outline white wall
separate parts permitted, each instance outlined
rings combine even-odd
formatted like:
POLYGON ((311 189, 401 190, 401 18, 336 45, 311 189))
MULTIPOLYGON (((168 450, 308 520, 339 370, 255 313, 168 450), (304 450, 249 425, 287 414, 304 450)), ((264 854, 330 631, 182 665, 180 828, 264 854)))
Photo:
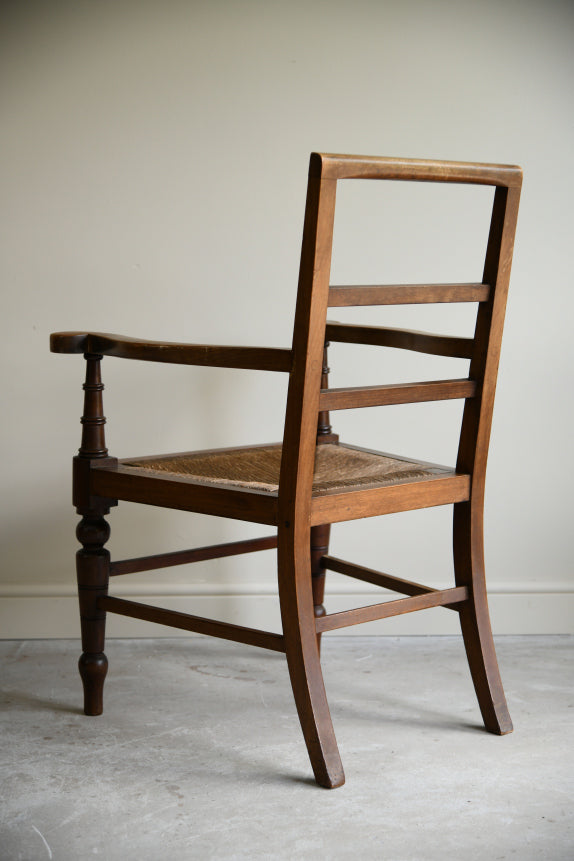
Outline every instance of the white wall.
MULTIPOLYGON (((571 547, 572 301, 571 274, 573 7, 569 2, 521 0, 406 0, 130 2, 20 2, 4 15, 0 61, 2 160, 2 479, 1 636, 76 636, 78 627, 74 590, 75 514, 70 503, 70 460, 80 441, 82 358, 48 354, 50 331, 88 328, 156 339, 290 345, 308 159, 310 150, 520 163, 525 179, 488 474, 486 543, 491 605, 496 633, 572 631, 574 584, 571 547)), ((104 360, 109 450, 118 457, 280 439, 285 381, 273 375, 104 360)), ((480 277, 488 204, 484 189, 441 188, 431 217, 431 187, 351 184, 340 191, 333 281, 470 280, 480 277)), ((277 625, 273 553, 123 578, 116 592, 249 624, 277 625)), ((333 553, 403 576, 445 586, 451 579, 450 510, 446 508, 361 522, 334 529, 333 553)), ((386 408, 333 417, 345 440, 448 463, 453 461, 459 404, 386 408)), ((264 533, 255 527, 124 504, 112 512, 110 549, 116 559, 264 533)), ((354 353, 348 375, 339 369, 351 347, 332 350, 333 385, 343 385, 367 369, 366 382, 451 375, 451 368, 413 356, 403 373, 394 351, 354 353)), ((424 322, 421 309, 392 309, 385 320, 444 332, 469 331, 468 309, 451 306, 424 322)), ((454 631, 454 614, 438 610, 360 628, 360 633, 454 631)), ((342 593, 362 588, 332 575, 328 608, 369 598, 342 593)), ((113 618, 110 633, 173 635, 173 631, 113 618)))

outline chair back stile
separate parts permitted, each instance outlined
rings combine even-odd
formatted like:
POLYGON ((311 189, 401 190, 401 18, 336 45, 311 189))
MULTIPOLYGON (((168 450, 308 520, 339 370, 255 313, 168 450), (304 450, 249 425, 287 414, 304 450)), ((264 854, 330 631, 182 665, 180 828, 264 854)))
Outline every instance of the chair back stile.
POLYGON ((293 364, 288 389, 282 459, 279 483, 279 522, 292 521, 296 506, 310 506, 313 476, 320 392, 323 372, 327 305, 328 301, 336 190, 336 180, 321 178, 321 160, 312 156, 308 183, 292 350, 293 364))
POLYGON ((479 304, 476 321, 473 351, 468 376, 478 384, 476 396, 465 401, 457 461, 457 471, 469 473, 472 477, 472 498, 482 504, 484 492, 487 459, 504 321, 513 253, 514 239, 521 189, 520 184, 516 186, 496 186, 482 282, 490 287, 488 300, 479 304))

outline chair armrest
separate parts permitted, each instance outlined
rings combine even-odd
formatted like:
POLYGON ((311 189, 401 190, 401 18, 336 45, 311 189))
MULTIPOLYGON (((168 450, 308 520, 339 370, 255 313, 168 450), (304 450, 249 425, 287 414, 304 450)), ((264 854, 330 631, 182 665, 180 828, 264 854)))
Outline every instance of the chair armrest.
POLYGON ((292 350, 262 347, 192 344, 143 340, 110 334, 75 332, 61 332, 50 335, 50 348, 53 353, 72 353, 95 354, 131 359, 170 363, 218 367, 289 372, 292 368, 292 350))

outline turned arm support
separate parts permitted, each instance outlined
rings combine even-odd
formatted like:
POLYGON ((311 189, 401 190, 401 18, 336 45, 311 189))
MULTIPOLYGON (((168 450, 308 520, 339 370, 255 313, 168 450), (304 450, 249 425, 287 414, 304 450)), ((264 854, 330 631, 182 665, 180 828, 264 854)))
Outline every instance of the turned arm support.
POLYGON ((61 353, 97 354, 132 359, 180 364, 245 369, 279 371, 290 372, 292 367, 292 350, 274 348, 242 346, 224 346, 151 341, 110 334, 77 332, 60 332, 50 335, 50 348, 52 352, 61 353))

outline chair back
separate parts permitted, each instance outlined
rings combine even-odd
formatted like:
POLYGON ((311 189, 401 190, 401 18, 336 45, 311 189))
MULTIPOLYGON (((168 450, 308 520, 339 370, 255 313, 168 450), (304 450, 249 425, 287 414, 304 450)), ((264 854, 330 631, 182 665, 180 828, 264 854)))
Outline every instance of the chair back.
POLYGON ((465 400, 456 471, 471 475, 473 498, 482 496, 501 341, 522 178, 521 169, 515 166, 403 159, 311 154, 293 342, 293 365, 288 394, 280 484, 280 508, 285 518, 297 508, 298 512, 310 506, 319 416, 330 410, 458 398, 465 400), (494 199, 482 281, 478 283, 331 286, 330 275, 337 182, 346 179, 476 184, 494 187, 494 199), (333 341, 388 346, 435 355, 470 359, 468 378, 336 389, 322 389, 324 343, 333 341), (327 308, 331 307, 470 302, 478 305, 474 338, 461 338, 386 327, 327 323, 327 308))

